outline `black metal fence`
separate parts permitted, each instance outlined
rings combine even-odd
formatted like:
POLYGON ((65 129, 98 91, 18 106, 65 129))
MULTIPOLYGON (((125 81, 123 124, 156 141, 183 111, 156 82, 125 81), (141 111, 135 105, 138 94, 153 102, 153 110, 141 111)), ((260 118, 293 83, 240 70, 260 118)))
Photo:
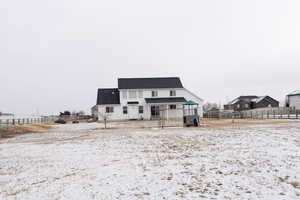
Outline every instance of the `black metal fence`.
POLYGON ((205 119, 206 118, 210 118, 229 119, 235 118, 240 119, 246 118, 255 119, 300 119, 300 110, 293 108, 280 107, 278 108, 263 108, 244 111, 231 111, 225 110, 213 111, 209 111, 204 114, 205 119))

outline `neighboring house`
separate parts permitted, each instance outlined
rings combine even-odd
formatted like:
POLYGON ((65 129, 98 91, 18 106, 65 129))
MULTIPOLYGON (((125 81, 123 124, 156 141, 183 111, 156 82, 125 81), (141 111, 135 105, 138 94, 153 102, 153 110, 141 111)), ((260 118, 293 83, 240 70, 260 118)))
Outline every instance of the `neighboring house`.
POLYGON ((286 99, 286 103, 287 107, 295 108, 296 109, 300 109, 300 90, 297 90, 287 95, 286 99))
POLYGON ((274 99, 269 96, 241 96, 226 104, 228 105, 224 105, 224 110, 229 110, 240 111, 254 109, 258 108, 275 107, 279 107, 279 101, 278 101, 274 99))
POLYGON ((148 120, 155 119, 159 119, 161 114, 161 110, 166 110, 165 117, 169 119, 177 119, 183 117, 182 104, 187 101, 191 100, 199 104, 198 113, 202 118, 203 114, 202 108, 203 100, 185 88, 178 77, 166 77, 164 78, 118 78, 118 88, 106 89, 98 89, 97 105, 93 106, 92 111, 92 115, 100 121, 105 119, 112 121, 123 120, 144 119, 148 120))

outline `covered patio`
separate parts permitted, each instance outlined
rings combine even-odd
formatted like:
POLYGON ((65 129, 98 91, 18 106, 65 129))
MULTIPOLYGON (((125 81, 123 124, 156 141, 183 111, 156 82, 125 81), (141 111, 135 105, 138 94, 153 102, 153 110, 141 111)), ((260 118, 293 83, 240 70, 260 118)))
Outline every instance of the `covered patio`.
POLYGON ((177 119, 181 117, 182 117, 182 104, 187 100, 183 97, 174 97, 172 98, 145 98, 146 103, 148 106, 149 113, 150 117, 150 120, 155 120, 163 118, 167 120, 172 119, 177 119))

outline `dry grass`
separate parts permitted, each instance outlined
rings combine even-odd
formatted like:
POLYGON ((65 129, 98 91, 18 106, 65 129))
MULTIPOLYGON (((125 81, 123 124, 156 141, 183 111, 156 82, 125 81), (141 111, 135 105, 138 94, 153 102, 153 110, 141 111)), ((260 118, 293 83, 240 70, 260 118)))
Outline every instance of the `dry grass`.
POLYGON ((39 132, 49 130, 53 128, 53 126, 51 125, 40 124, 38 125, 26 125, 16 126, 16 128, 22 130, 26 132, 39 132))
POLYGON ((15 137, 15 136, 24 134, 28 133, 32 133, 41 132, 52 129, 54 127, 50 125, 16 125, 18 126, 13 126, 6 128, 0 128, 0 139, 10 138, 15 137))

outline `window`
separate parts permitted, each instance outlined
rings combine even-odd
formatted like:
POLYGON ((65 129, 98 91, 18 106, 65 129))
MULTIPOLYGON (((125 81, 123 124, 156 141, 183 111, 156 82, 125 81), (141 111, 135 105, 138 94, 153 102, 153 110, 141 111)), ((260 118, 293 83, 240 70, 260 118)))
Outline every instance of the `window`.
POLYGON ((139 106, 139 114, 143 114, 143 106, 139 106))
POLYGON ((245 108, 249 108, 249 104, 245 104, 245 108))
POLYGON ((152 97, 157 97, 158 95, 158 91, 152 91, 152 97))
POLYGON ((137 97, 136 91, 129 91, 129 98, 132 99, 136 99, 137 97))
POLYGON ((123 99, 127 99, 127 91, 123 91, 122 93, 123 97, 123 99))
POLYGON ((240 104, 237 104, 237 108, 239 109, 240 108, 240 104))
POLYGON ((170 90, 170 96, 176 96, 176 90, 170 90))
POLYGON ((139 90, 138 93, 139 98, 143 98, 143 91, 141 90, 139 90))
POLYGON ((112 106, 108 107, 106 107, 106 113, 113 113, 114 111, 112 110, 114 110, 112 106))
POLYGON ((128 114, 128 108, 129 107, 125 106, 123 108, 123 114, 128 114))
POLYGON ((176 109, 176 105, 169 105, 169 109, 172 110, 176 109))

